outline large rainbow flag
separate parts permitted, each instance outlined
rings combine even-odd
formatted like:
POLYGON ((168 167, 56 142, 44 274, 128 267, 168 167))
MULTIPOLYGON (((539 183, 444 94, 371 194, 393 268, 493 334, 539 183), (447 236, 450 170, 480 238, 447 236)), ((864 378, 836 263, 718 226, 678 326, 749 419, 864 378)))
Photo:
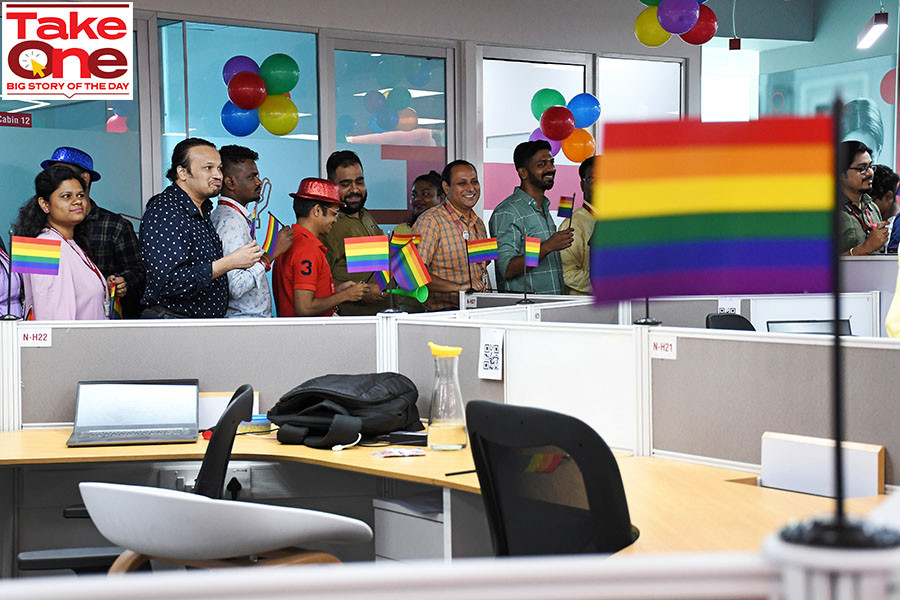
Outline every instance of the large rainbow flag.
POLYGON ((388 236, 382 235, 380 236, 367 236, 348 238, 344 239, 347 269, 347 273, 381 271, 389 270, 388 236))
POLYGON ((832 290, 832 216, 835 204, 833 121, 830 117, 769 119, 738 123, 665 122, 607 125, 604 132, 604 150, 594 191, 593 209, 597 220, 591 244, 592 281, 597 301, 673 295, 826 292, 832 290))
POLYGON ((11 236, 11 272, 58 276, 61 251, 61 240, 42 239, 18 236, 11 236))
POLYGON ((408 244, 390 258, 390 266, 398 287, 408 291, 413 291, 425 285, 431 281, 431 277, 414 244, 408 244))

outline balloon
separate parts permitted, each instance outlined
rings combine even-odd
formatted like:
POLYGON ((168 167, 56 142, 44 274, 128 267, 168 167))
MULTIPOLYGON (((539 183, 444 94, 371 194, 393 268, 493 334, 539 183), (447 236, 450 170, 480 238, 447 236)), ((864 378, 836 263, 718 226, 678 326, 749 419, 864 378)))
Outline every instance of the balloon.
POLYGON ((888 71, 883 77, 880 83, 880 94, 885 103, 890 105, 894 104, 894 100, 897 77, 896 67, 888 71))
POLYGON ((402 64, 402 70, 404 74, 407 78, 419 72, 422 68, 424 64, 422 60, 410 57, 406 57, 402 64))
POLYGON ((666 31, 673 34, 682 34, 687 32, 697 23, 699 16, 699 5, 697 0, 660 0, 658 7, 657 17, 662 28, 666 31))
POLYGON ((122 117, 129 117, 135 115, 137 101, 112 101, 108 104, 116 114, 122 117))
POLYGON ((561 148, 561 142, 556 140, 551 140, 545 136, 539 127, 532 132, 529 138, 529 141, 534 141, 541 140, 546 141, 550 144, 551 148, 551 155, 556 156, 559 152, 561 148))
POLYGON ((232 135, 240 137, 249 135, 257 129, 260 123, 258 111, 254 109, 248 110, 244 110, 239 108, 228 100, 223 107, 221 113, 221 122, 226 131, 232 135))
POLYGON ((265 82, 269 95, 279 95, 288 92, 294 88, 298 82, 300 74, 299 67, 295 60, 286 54, 278 53, 271 55, 264 60, 259 69, 259 74, 265 82))
POLYGON ((378 125, 377 118, 376 114, 372 114, 369 118, 369 123, 368 121, 369 129, 374 133, 384 133, 385 130, 378 125))
POLYGON ((640 0, 642 3, 648 6, 656 6, 659 4, 660 0, 640 0))
POLYGON ((127 132, 127 118, 114 113, 106 122, 106 131, 109 133, 123 133, 127 132))
POLYGON ((396 58, 391 58, 387 60, 381 60, 376 67, 375 72, 376 80, 381 87, 388 87, 392 88, 397 86, 405 75, 397 70, 401 66, 396 58))
POLYGON ((579 163, 594 155, 595 147, 595 142, 593 136, 587 131, 583 129, 575 129, 570 136, 563 140, 561 144, 563 152, 568 159, 574 162, 579 163))
POLYGON ((409 106, 412 98, 408 89, 401 87, 396 87, 387 93, 386 103, 389 108, 399 111, 409 106))
POLYGON ((701 45, 712 39, 716 32, 718 25, 717 18, 713 10, 704 5, 699 5, 699 17, 697 22, 692 29, 680 36, 682 40, 690 44, 697 45, 701 45))
POLYGON ((363 100, 366 111, 370 113, 376 113, 386 106, 386 100, 384 94, 377 90, 373 90, 366 93, 363 100))
POLYGON ((379 127, 385 131, 395 130, 399 122, 399 116, 397 111, 386 107, 376 113, 376 120, 379 127))
POLYGON ((660 46, 665 43, 671 38, 671 34, 662 28, 659 23, 657 16, 657 7, 652 6, 643 10, 636 19, 634 28, 636 37, 641 44, 648 47, 655 47, 660 46))
POLYGON ((268 95, 259 109, 259 121, 266 130, 275 135, 285 135, 291 132, 296 127, 299 117, 298 111, 294 103, 282 95, 268 95))
POLYGON ((601 113, 601 109, 600 104, 596 97, 589 93, 582 93, 573 97, 569 102, 567 106, 574 116, 576 128, 583 128, 588 127, 596 121, 601 113))
POLYGON ((432 77, 432 71, 426 60, 422 65, 418 72, 407 77, 408 82, 413 86, 421 88, 426 86, 430 81, 432 77))
POLYGON ((418 127, 418 114, 414 109, 407 107, 399 111, 398 115, 399 119, 397 129, 404 131, 411 131, 418 127))
POLYGON ((223 80, 227 86, 231 79, 236 73, 246 71, 258 74, 260 69, 257 63, 252 59, 246 56, 238 55, 229 59, 223 66, 223 80))
POLYGON ((548 139, 555 140, 562 140, 568 137, 572 133, 575 128, 575 123, 573 115, 569 109, 563 106, 551 106, 545 110, 540 120, 541 126, 541 130, 548 139))
POLYGON ((228 85, 228 96, 233 103, 239 108, 247 110, 256 109, 266 100, 267 92, 266 84, 258 74, 246 71, 235 74, 231 79, 228 85))
POLYGON ((555 106, 566 106, 565 97, 555 89, 548 88, 544 88, 537 91, 533 96, 531 100, 531 111, 536 120, 540 120, 543 114, 548 107, 555 106))
POLYGON ((338 137, 346 136, 352 133, 356 126, 356 121, 354 117, 348 114, 343 114, 337 118, 336 128, 338 137))

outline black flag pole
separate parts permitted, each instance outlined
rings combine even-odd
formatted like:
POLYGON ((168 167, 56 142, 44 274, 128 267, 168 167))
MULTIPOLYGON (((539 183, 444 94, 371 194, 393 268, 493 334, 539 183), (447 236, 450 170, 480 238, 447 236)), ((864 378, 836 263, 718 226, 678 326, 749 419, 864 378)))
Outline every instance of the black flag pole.
POLYGON ((636 326, 637 325, 657 326, 663 324, 660 320, 650 317, 649 304, 649 297, 645 297, 645 317, 637 319, 633 322, 636 326))
POLYGON ((535 302, 528 299, 527 268, 527 236, 524 240, 523 265, 523 298, 515 303, 517 304, 532 304, 535 302))
POLYGON ((834 207, 832 213, 832 279, 833 299, 832 412, 834 443, 834 466, 835 512, 833 516, 816 517, 789 525, 780 532, 780 538, 786 542, 804 545, 831 548, 857 548, 884 549, 900 547, 900 532, 888 528, 867 526, 863 521, 846 516, 844 503, 843 460, 842 452, 844 405, 842 345, 839 330, 841 311, 840 293, 841 289, 841 264, 839 246, 841 231, 841 203, 842 195, 839 176, 846 157, 841 157, 840 146, 841 141, 840 118, 843 108, 843 102, 838 98, 833 104, 834 185, 834 207))

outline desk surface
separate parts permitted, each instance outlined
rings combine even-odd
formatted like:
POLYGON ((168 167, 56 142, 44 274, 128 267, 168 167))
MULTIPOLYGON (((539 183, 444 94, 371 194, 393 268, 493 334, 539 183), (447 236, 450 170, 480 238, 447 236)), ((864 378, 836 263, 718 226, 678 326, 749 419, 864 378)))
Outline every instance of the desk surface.
MULTIPOLYGON (((617 455, 633 523, 642 531, 639 540, 620 554, 662 552, 757 551, 766 536, 792 519, 833 511, 834 501, 827 498, 757 487, 753 475, 743 472, 664 459, 617 455)), ((469 492, 479 493, 477 476, 473 474, 447 477, 446 473, 474 468, 470 452, 429 452, 427 457, 377 458, 370 455, 376 448, 353 448, 339 452, 278 444, 272 436, 260 437, 243 435, 235 440, 232 458, 239 460, 292 461, 439 486, 469 492)), ((0 432, 0 465, 50 464, 137 461, 201 460, 207 443, 137 446, 67 448, 64 443, 72 430, 64 429, 0 432)), ((869 513, 885 496, 849 500, 847 508, 850 513, 869 513)))

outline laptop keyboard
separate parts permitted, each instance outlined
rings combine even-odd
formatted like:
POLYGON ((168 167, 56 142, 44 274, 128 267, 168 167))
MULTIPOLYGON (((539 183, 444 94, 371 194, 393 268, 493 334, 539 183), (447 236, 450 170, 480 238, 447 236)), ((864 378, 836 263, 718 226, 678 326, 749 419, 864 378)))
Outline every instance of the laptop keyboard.
POLYGON ((120 439, 124 438, 133 439, 149 439, 165 437, 188 436, 195 434, 190 428, 165 428, 163 429, 126 429, 104 430, 93 430, 89 432, 83 432, 79 434, 79 439, 120 439))

